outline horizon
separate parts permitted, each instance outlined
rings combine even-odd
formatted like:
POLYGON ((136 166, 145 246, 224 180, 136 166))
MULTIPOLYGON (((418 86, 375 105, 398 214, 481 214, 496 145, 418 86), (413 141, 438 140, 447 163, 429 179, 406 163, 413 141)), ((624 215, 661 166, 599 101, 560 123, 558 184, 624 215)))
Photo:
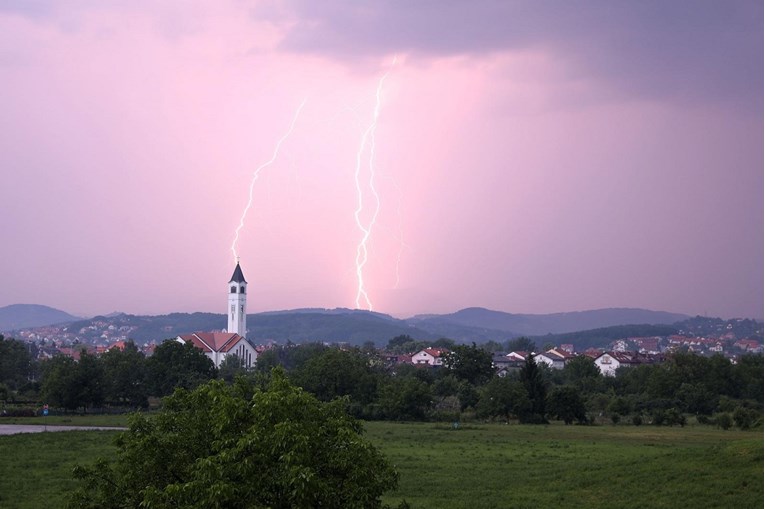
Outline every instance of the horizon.
MULTIPOLYGON (((700 317, 727 320, 748 319, 763 322, 763 317, 749 316, 729 316, 693 315, 686 313, 663 310, 615 306, 602 308, 565 311, 556 311, 537 313, 526 313, 493 309, 477 306, 469 306, 459 309, 438 313, 434 312, 409 315, 395 315, 377 310, 371 311, 346 307, 324 308, 318 307, 246 311, 248 315, 313 311, 343 311, 379 314, 400 320, 415 318, 419 316, 440 316, 453 314, 463 311, 477 309, 497 313, 526 316, 540 316, 619 310, 642 311, 654 313, 662 313, 685 316, 689 318, 700 317)), ((135 313, 115 310, 110 312, 85 315, 43 304, 16 303, 0 307, 23 306, 40 306, 55 310, 64 312, 79 319, 88 320, 98 317, 108 317, 114 315, 149 316, 162 316, 172 314, 191 314, 198 313, 226 315, 226 312, 197 310, 193 311, 174 311, 158 313, 135 313)))
POLYGON ((515 4, 480 0, 464 6, 410 5, 373 0, 357 6, 334 0, 316 4, 302 0, 164 4, 103 2, 0 3, 0 100, 6 121, 0 128, 0 186, 7 191, 0 207, 4 257, 0 269, 0 306, 40 301, 73 314, 94 316, 122 308, 131 314, 225 311, 226 280, 238 258, 249 282, 248 312, 306 308, 367 308, 397 317, 449 313, 472 306, 530 315, 612 308, 658 309, 690 316, 763 317, 763 231, 763 4, 751 0, 611 3, 606 1, 515 4))

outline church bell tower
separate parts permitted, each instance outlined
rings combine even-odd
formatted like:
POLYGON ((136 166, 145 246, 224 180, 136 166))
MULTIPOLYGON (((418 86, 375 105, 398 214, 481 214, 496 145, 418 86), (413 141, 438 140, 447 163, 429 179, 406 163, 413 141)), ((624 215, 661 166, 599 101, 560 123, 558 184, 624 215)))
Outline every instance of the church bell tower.
POLYGON ((228 324, 227 331, 230 333, 235 333, 246 338, 247 327, 246 329, 246 291, 247 283, 243 275, 239 262, 237 264, 228 286, 228 324))

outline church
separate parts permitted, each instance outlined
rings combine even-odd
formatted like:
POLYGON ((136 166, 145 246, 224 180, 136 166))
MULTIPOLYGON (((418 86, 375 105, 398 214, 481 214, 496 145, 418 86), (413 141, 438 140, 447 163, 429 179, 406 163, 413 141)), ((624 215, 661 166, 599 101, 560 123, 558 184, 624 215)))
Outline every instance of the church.
POLYGON ((237 355, 244 367, 249 368, 254 367, 257 357, 257 351, 246 338, 247 331, 246 322, 246 294, 247 282, 238 261, 227 287, 228 299, 227 315, 228 319, 228 326, 225 332, 199 332, 177 336, 176 340, 182 343, 191 343, 204 352, 207 357, 211 359, 218 369, 225 358, 230 355, 237 355))

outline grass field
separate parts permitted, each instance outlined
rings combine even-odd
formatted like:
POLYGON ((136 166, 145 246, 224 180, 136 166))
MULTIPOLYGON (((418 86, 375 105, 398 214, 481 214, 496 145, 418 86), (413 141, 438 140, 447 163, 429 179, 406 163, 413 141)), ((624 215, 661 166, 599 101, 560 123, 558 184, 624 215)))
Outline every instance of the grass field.
POLYGON ((0 436, 0 508, 56 508, 63 507, 66 495, 79 484, 71 475, 72 468, 79 463, 92 463, 100 456, 109 456, 115 449, 111 444, 116 432, 94 431, 71 431, 65 432, 26 434, 0 436))
POLYGON ((763 508, 763 432, 722 431, 710 427, 676 428, 645 426, 524 426, 516 425, 466 426, 459 430, 427 423, 402 425, 372 422, 367 424, 368 436, 382 448, 401 474, 399 491, 386 498, 391 504, 405 498, 415 508, 533 508, 544 507, 599 508, 625 507, 678 508, 763 508))
MULTIPOLYGON (((763 431, 724 431, 705 426, 674 428, 647 426, 576 426, 466 425, 457 430, 431 423, 395 423, 371 422, 366 424, 368 438, 381 448, 401 474, 399 490, 387 496, 385 501, 395 505, 404 498, 414 508, 509 508, 567 507, 736 508, 763 508, 763 431)), ((61 507, 66 494, 76 485, 69 475, 74 464, 91 462, 98 456, 110 457, 114 450, 111 441, 116 432, 63 432, 31 435, 0 436, 0 508, 61 507)))
POLYGON ((105 414, 101 415, 95 414, 89 415, 56 415, 28 417, 0 417, 0 424, 21 424, 44 425, 95 426, 127 426, 129 414, 105 414))

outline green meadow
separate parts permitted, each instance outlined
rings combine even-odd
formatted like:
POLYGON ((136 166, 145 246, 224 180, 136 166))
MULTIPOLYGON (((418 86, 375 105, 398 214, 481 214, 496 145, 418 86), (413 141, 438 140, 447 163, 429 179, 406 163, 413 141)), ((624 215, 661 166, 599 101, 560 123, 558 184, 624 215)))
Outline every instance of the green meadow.
MULTIPOLYGON (((414 508, 496 508, 581 507, 722 508, 761 508, 763 504, 763 430, 743 432, 696 425, 683 428, 644 426, 485 425, 464 425, 457 430, 445 424, 370 422, 365 424, 368 439, 381 448, 400 473, 399 490, 387 495, 384 501, 394 506, 404 499, 414 508)), ((78 484, 71 477, 71 468, 78 463, 90 463, 100 456, 109 458, 115 451, 112 440, 116 432, 82 431, 0 436, 0 508, 62 507, 67 493, 78 484)), ((82 421, 70 424, 96 424, 82 421)))
POLYGON ((763 504, 763 431, 723 431, 711 427, 595 426, 468 425, 456 430, 446 425, 377 423, 367 423, 368 435, 397 467, 401 475, 399 490, 385 499, 390 503, 403 499, 415 508, 537 508, 541 507, 600 508, 626 507, 677 508, 761 508, 763 504))

